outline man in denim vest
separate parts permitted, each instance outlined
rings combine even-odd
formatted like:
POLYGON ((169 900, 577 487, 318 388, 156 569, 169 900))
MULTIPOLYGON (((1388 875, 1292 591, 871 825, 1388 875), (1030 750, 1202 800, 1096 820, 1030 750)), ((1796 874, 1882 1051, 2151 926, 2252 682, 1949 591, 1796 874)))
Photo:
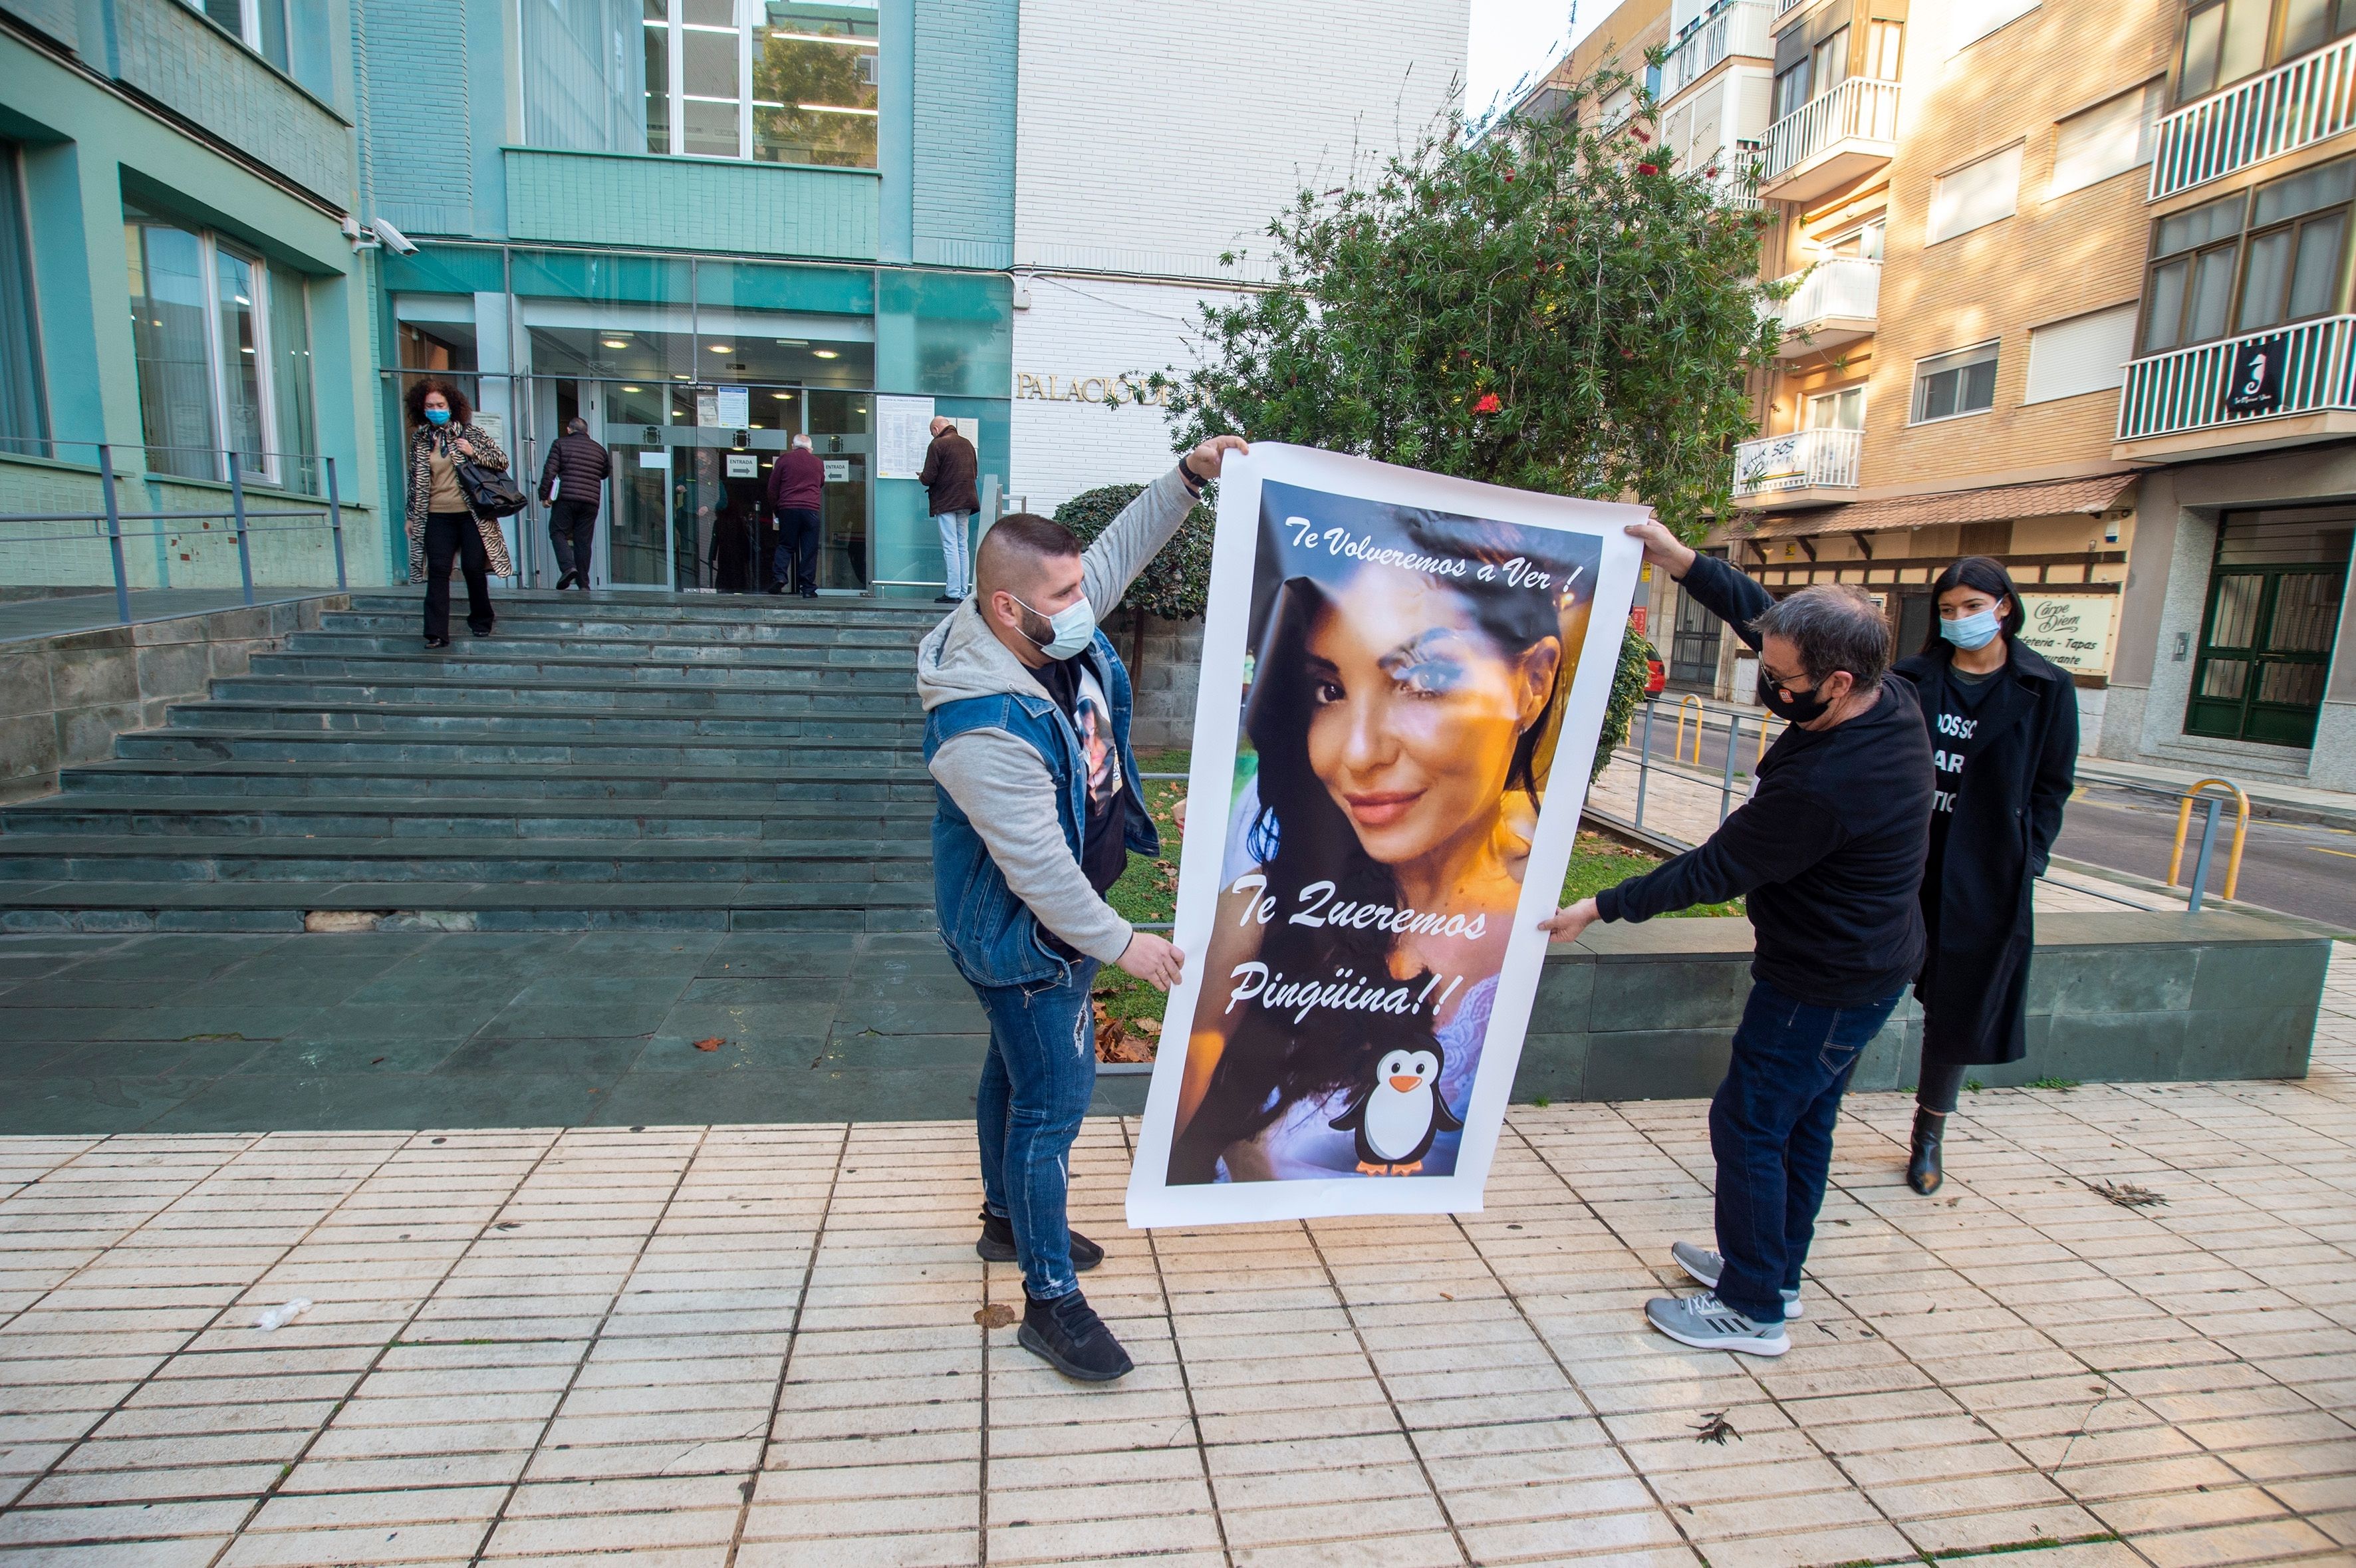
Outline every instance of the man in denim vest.
POLYGON ((924 749, 938 794, 932 837, 938 922, 947 946, 988 1013, 991 1034, 976 1106, 984 1197, 980 1256, 1021 1263, 1027 1303, 1019 1341, 1076 1380, 1108 1381, 1130 1370, 1131 1360, 1080 1294, 1076 1274, 1100 1262, 1103 1249, 1067 1230, 1068 1152, 1094 1090, 1096 1058, 1090 988, 1100 962, 1111 962, 1165 991, 1181 979, 1183 954, 1159 936, 1137 931, 1103 899, 1133 851, 1157 854, 1160 839, 1142 803, 1130 741, 1131 692, 1128 672, 1097 624, 1175 531, 1239 437, 1206 439, 1135 499, 1084 553, 1069 531, 1036 514, 1012 513, 991 525, 976 555, 976 588, 922 642, 917 682, 928 716, 924 749))

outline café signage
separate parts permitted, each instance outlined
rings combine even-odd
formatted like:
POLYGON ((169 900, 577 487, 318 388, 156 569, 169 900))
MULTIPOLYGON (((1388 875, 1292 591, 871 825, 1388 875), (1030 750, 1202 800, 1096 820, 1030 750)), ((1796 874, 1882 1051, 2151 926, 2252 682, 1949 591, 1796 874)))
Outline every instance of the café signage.
POLYGON ((2018 638, 2057 667, 2073 674, 2106 675, 2110 662, 2114 618, 2119 595, 2051 593, 2024 590, 2020 596, 2025 623, 2018 638))

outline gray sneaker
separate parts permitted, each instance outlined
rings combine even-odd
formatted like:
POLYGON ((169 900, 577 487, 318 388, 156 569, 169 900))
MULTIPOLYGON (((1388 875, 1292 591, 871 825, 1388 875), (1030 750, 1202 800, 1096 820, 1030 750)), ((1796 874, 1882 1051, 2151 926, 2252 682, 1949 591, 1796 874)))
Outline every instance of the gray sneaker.
POLYGON ((1646 1303, 1645 1313, 1651 1326, 1682 1344, 1700 1349, 1733 1351, 1765 1357, 1781 1357, 1791 1346, 1783 1324, 1763 1325, 1720 1302, 1712 1292, 1685 1298, 1653 1298, 1646 1303))
MULTIPOLYGON (((1723 1269, 1723 1260, 1720 1254, 1681 1240, 1672 1245, 1672 1258, 1687 1275, 1700 1284, 1715 1290, 1723 1269)), ((1800 1320, 1804 1315, 1797 1288, 1778 1291, 1783 1302, 1784 1321, 1800 1320)))

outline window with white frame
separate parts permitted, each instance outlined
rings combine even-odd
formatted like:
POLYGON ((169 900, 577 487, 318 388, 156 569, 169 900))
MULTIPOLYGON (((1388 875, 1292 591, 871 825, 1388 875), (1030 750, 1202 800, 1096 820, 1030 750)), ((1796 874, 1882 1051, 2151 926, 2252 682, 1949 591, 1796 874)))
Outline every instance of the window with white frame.
POLYGON ((2056 132, 2055 160, 2049 194, 2055 197, 2090 186, 2150 162, 2157 142, 2157 124, 2165 94, 2165 80, 2157 79, 2058 122, 2056 132))
POLYGON ((2013 215, 2017 209, 2022 146, 2018 143, 1933 180, 1925 243, 1936 243, 2013 215))
POLYGON ((881 18, 876 0, 521 0, 525 139, 538 146, 871 168, 876 166, 881 18))
POLYGON ((37 317, 17 144, 0 140, 0 451, 34 456, 50 456, 37 317))
POLYGON ((1809 397, 1806 403, 1805 429, 1859 430, 1863 428, 1866 406, 1866 386, 1859 384, 1809 397))
POLYGON ((290 34, 287 0, 185 0, 191 9, 200 12, 282 70, 290 70, 289 44, 290 34))
POLYGON ((2133 357, 2137 303, 2131 302, 2032 328, 2029 334, 2029 354, 2023 403, 2037 403, 2122 386, 2125 362, 2133 357))
POLYGON ((239 477, 252 482, 309 489, 316 481, 308 454, 315 442, 306 293, 300 274, 273 271, 262 258, 214 234, 141 212, 126 212, 125 239, 144 435, 151 471, 225 481, 233 456, 239 477))
POLYGON ((1920 424, 1986 411, 1992 408, 1998 358, 1998 344, 1993 341, 1916 361, 1912 423, 1920 424))

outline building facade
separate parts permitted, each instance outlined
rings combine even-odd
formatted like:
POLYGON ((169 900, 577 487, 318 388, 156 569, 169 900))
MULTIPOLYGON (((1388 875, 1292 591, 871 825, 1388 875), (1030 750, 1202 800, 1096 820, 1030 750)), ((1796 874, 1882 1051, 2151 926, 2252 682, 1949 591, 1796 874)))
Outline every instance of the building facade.
POLYGON ((380 575, 391 543, 374 404, 370 280, 346 227, 356 210, 355 105, 345 0, 7 0, 0 5, 0 513, 42 520, 0 524, 0 596, 38 596, 111 584, 117 544, 132 587, 234 587, 247 571, 262 585, 334 583, 337 539, 359 581, 380 575), (103 521, 111 478, 119 533, 112 541, 103 521))

